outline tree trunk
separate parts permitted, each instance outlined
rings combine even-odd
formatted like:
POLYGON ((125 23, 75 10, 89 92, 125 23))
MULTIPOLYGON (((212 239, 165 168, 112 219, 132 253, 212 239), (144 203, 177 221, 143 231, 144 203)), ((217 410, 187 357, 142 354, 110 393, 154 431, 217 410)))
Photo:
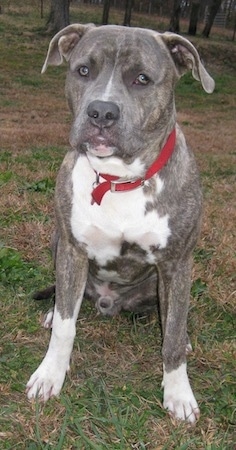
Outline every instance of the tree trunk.
POLYGON ((148 10, 148 14, 151 14, 152 10, 152 0, 149 0, 148 10))
POLYGON ((131 16, 133 4, 133 0, 126 0, 125 11, 124 22, 124 26, 131 26, 131 16))
POLYGON ((180 32, 180 28, 179 21, 181 10, 181 0, 174 0, 172 12, 170 20, 169 31, 173 32, 178 33, 180 32))
POLYGON ((190 19, 189 25, 188 34, 191 35, 195 36, 197 32, 197 24, 199 16, 200 2, 200 0, 196 0, 194 1, 193 1, 191 10, 190 19))
POLYGON ((69 25, 69 10, 70 0, 51 0, 51 7, 49 17, 46 26, 48 34, 49 33, 56 33, 62 29, 63 28, 69 25))
POLYGON ((102 19, 102 23, 103 25, 107 25, 108 23, 109 14, 110 4, 110 0, 104 0, 103 15, 102 19))
POLYGON ((204 29, 203 28, 202 36, 203 36, 207 38, 209 37, 212 26, 214 22, 215 17, 221 5, 222 0, 212 0, 212 1, 209 8, 209 12, 204 29))
POLYGON ((236 13, 233 14, 235 14, 234 17, 234 28, 232 37, 232 41, 236 40, 235 39, 236 29, 236 13))

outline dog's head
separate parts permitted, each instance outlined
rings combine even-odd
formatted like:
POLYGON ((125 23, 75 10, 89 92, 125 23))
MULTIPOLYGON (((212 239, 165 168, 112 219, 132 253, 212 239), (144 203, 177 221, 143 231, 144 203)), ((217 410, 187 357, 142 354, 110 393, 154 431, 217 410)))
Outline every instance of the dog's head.
POLYGON ((174 87, 178 79, 188 70, 192 70, 193 77, 200 81, 205 91, 211 93, 214 89, 214 82, 201 63, 197 50, 188 40, 178 35, 168 32, 163 34, 150 30, 117 26, 106 26, 96 27, 92 24, 86 25, 75 24, 67 27, 59 32, 50 43, 48 53, 42 71, 44 73, 48 65, 60 65, 64 58, 69 64, 66 86, 66 93, 74 118, 70 139, 71 145, 80 152, 85 152, 100 158, 106 158, 112 155, 124 159, 129 165, 137 156, 149 164, 153 158, 152 153, 157 154, 166 137, 174 126, 175 122, 174 87))

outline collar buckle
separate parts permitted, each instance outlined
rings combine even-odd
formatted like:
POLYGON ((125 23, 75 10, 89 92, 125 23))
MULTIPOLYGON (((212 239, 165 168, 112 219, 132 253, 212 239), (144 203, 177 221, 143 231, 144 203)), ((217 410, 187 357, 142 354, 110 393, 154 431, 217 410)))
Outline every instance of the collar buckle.
POLYGON ((121 178, 117 180, 113 180, 109 183, 111 183, 111 189, 110 187, 111 192, 121 192, 127 190, 132 190, 144 185, 145 180, 140 179, 121 179, 121 178), (138 182, 138 186, 137 184, 138 182))

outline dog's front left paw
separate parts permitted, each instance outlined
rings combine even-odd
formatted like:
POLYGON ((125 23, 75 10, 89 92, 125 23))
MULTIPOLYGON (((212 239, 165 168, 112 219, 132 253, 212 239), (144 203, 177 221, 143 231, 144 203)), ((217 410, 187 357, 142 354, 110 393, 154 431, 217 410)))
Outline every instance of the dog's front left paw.
POLYGON ((28 399, 33 399, 37 398, 41 400, 46 401, 50 398, 54 396, 58 396, 60 392, 65 378, 66 372, 62 368, 52 364, 50 365, 43 361, 38 368, 32 375, 29 380, 26 386, 26 391, 28 399))
POLYGON ((186 421, 193 424, 199 419, 200 415, 200 411, 197 403, 191 389, 191 392, 184 392, 180 395, 171 395, 169 394, 165 395, 163 404, 165 409, 167 409, 171 417, 177 419, 186 421))
POLYGON ((191 388, 186 370, 186 364, 182 364, 179 368, 168 373, 164 371, 163 385, 164 389, 164 398, 163 405, 165 409, 167 409, 171 417, 176 418, 174 419, 185 420, 193 425, 200 416, 200 411, 198 405, 191 388))

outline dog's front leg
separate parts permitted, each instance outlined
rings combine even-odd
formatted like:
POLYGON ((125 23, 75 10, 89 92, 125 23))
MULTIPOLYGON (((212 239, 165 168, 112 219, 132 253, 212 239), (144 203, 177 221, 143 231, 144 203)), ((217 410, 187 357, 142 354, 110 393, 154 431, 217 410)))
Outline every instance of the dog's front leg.
POLYGON ((60 239, 58 245, 56 263, 56 299, 52 327, 52 332, 48 350, 41 364, 31 377, 27 385, 27 394, 29 399, 37 397, 45 401, 51 397, 59 394, 65 378, 66 372, 69 368, 70 358, 76 331, 76 322, 82 301, 88 272, 88 261, 86 253, 80 249, 69 243, 60 239))
POLYGON ((187 336, 187 319, 190 291, 191 269, 191 263, 189 259, 188 261, 177 263, 175 268, 165 267, 159 269, 159 277, 160 285, 159 290, 160 304, 163 332, 163 347, 162 351, 163 359, 163 381, 162 385, 164 389, 164 406, 169 412, 172 417, 194 423, 200 414, 199 408, 190 385, 187 373, 186 355, 188 347, 187 336))

